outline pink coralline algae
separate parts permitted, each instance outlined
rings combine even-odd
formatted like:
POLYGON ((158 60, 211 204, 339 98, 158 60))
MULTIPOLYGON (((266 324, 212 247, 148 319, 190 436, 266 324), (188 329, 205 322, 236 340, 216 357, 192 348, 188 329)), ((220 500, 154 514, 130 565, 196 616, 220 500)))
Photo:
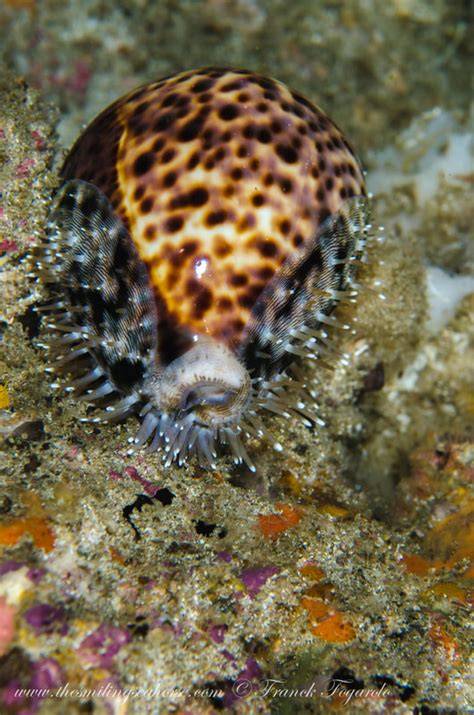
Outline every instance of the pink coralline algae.
POLYGON ((25 178, 29 175, 31 168, 35 165, 36 161, 35 159, 24 159, 16 168, 15 174, 17 178, 25 178))
POLYGON ((12 571, 15 571, 21 568, 24 564, 18 561, 12 560, 8 560, 0 564, 0 576, 1 576, 12 571))
POLYGON ((29 625, 33 627, 38 634, 58 632, 62 635, 66 635, 68 631, 68 627, 65 621, 65 614, 63 609, 52 606, 48 604, 38 604, 28 610, 25 614, 25 619, 29 625))
POLYGON ((270 565, 269 566, 250 568, 243 571, 240 575, 240 579, 244 584, 248 593, 251 598, 255 598, 268 579, 280 572, 280 568, 270 565))
POLYGON ((18 250, 18 244, 14 241, 12 240, 6 239, 1 241, 0 242, 0 252, 5 253, 12 253, 18 250))
POLYGON ((244 697, 248 697, 250 693, 256 690, 260 687, 260 681, 262 677, 262 671, 256 660, 252 658, 248 658, 244 669, 238 674, 237 678, 233 681, 232 688, 226 691, 224 697, 224 707, 229 708, 238 700, 244 697), (241 682, 241 687, 238 686, 241 682))
POLYGON ((225 635, 228 629, 225 624, 211 624, 208 628, 209 635, 213 641, 220 644, 223 643, 225 635))
MULTIPOLYGON (((18 570, 24 566, 28 567, 28 564, 13 560, 7 560, 0 564, 0 576, 1 576, 9 572, 18 570)), ((28 568, 27 576, 33 583, 38 584, 42 579, 44 574, 44 570, 39 568, 28 568)))
POLYGON ((145 492, 148 496, 153 497, 155 496, 159 488, 159 487, 148 480, 140 476, 139 472, 135 467, 131 466, 127 466, 125 469, 125 474, 135 481, 139 482, 142 485, 145 492))
POLYGON ((75 63, 73 76, 70 78, 69 87, 72 92, 81 96, 84 96, 87 90, 91 76, 91 68, 89 64, 79 60, 75 63))
POLYGON ((15 612, 13 608, 7 604, 5 598, 0 598, 0 656, 4 655, 7 651, 10 644, 13 638, 14 632, 14 626, 15 612))
POLYGON ((131 640, 131 635, 126 631, 120 628, 108 625, 102 625, 82 641, 79 650, 80 657, 94 666, 109 669, 113 664, 113 657, 118 653, 121 648, 131 640))
MULTIPOLYGON (((159 487, 148 480, 140 476, 138 470, 133 466, 127 466, 124 471, 126 476, 139 483, 140 483, 147 495, 153 498, 159 490, 159 487)), ((122 479, 124 475, 120 472, 112 468, 109 472, 109 478, 114 481, 122 479)))
POLYGON ((64 676, 60 666, 53 658, 45 658, 33 664, 33 673, 30 686, 31 688, 40 689, 49 689, 58 688, 64 681, 64 676))
POLYGON ((0 704, 8 708, 8 711, 20 715, 34 715, 39 711, 42 699, 45 697, 48 690, 54 690, 63 685, 65 679, 61 668, 57 661, 51 658, 44 658, 31 664, 31 677, 27 683, 22 683, 17 679, 11 680, 2 690, 0 696, 0 704), (27 698, 18 694, 18 689, 35 690, 35 692, 30 694, 27 698))
POLYGON ((229 552, 223 551, 221 551, 216 554, 217 559, 223 561, 229 564, 232 560, 232 556, 229 552))
POLYGON ((36 148, 42 150, 45 146, 45 142, 38 131, 34 129, 31 133, 33 139, 34 139, 36 148))
POLYGON ((60 73, 51 73, 47 79, 51 85, 65 90, 72 95, 75 95, 81 98, 85 97, 91 78, 91 68, 89 64, 83 61, 79 60, 73 65, 73 69, 72 73, 66 76, 60 73))

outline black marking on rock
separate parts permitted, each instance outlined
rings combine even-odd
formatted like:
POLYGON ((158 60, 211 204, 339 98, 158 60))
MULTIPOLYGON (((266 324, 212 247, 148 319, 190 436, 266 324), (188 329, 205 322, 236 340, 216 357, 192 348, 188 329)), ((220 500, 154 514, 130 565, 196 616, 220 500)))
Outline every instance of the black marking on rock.
POLYGON ((141 535, 131 518, 131 514, 136 510, 141 513, 144 505, 153 505, 153 501, 151 497, 143 494, 138 494, 137 497, 133 503, 126 506, 122 509, 123 518, 129 523, 133 530, 135 535, 133 540, 137 541, 141 540, 141 535))
POLYGON ((141 539, 141 535, 131 518, 131 514, 136 510, 141 513, 144 505, 153 505, 153 501, 156 500, 160 502, 163 506, 167 506, 171 504, 176 495, 167 488, 162 488, 157 491, 153 497, 143 494, 138 494, 137 497, 133 503, 124 507, 122 511, 123 516, 135 532, 134 540, 137 541, 141 539))
MULTIPOLYGON (((208 537, 214 534, 218 524, 211 523, 207 523, 203 520, 196 520, 195 523, 195 529, 197 534, 208 537)), ((224 527, 219 527, 219 529, 215 535, 219 538, 224 538, 227 534, 227 529, 224 527)))
POLYGON ((356 677, 355 672, 345 666, 341 666, 333 673, 328 683, 327 688, 328 696, 335 692, 347 690, 352 692, 360 690, 364 688, 364 681, 356 677))
POLYGON ((10 512, 13 506, 13 503, 11 498, 7 495, 1 495, 0 498, 0 514, 6 514, 10 512))
POLYGON ((30 306, 23 314, 18 317, 18 320, 25 330, 29 339, 31 340, 39 336, 40 329, 41 323, 41 319, 40 315, 36 311, 34 306, 30 306))
POLYGON ((139 624, 128 624, 128 628, 131 632, 134 637, 139 637, 144 639, 147 635, 151 627, 146 623, 141 623, 139 624))
POLYGON ((380 390, 384 387, 385 381, 384 362, 378 362, 364 377, 363 387, 358 396, 358 400, 366 393, 380 390))
POLYGON ((166 487, 158 490, 153 498, 161 502, 162 505, 165 506, 171 505, 172 502, 176 495, 167 488, 166 487))

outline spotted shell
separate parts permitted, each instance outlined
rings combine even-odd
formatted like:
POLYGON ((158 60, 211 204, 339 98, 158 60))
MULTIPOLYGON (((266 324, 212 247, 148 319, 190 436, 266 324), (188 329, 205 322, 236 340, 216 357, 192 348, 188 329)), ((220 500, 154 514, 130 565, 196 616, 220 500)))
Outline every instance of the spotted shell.
POLYGON ((338 300, 350 290, 356 265, 363 250, 369 210, 362 167, 345 137, 325 113, 278 81, 248 71, 207 68, 179 74, 142 86, 112 104, 89 125, 68 154, 62 170, 64 182, 51 211, 48 238, 39 268, 57 299, 50 308, 56 366, 82 363, 82 375, 68 386, 88 399, 110 401, 102 417, 121 418, 134 411, 143 421, 136 443, 163 450, 167 464, 196 454, 201 463, 215 464, 217 441, 229 445, 236 461, 254 466, 243 445, 242 435, 269 436, 258 414, 262 408, 285 414, 310 415, 301 397, 288 397, 287 385, 297 386, 291 364, 303 356, 318 357, 325 345, 325 325, 338 300))

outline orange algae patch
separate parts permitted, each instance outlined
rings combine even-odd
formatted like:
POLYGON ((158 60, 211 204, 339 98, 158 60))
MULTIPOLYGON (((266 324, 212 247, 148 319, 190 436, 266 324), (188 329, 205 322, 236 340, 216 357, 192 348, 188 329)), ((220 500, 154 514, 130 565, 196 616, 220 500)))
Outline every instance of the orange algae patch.
POLYGON ((474 564, 463 574, 463 578, 470 579, 474 579, 474 564))
POLYGON ((474 562, 474 502, 470 502, 466 506, 455 513, 445 518, 429 532, 427 539, 430 550, 434 553, 441 554, 445 557, 445 566, 451 567, 458 563, 461 559, 469 559, 470 563, 474 562))
POLYGON ((8 408, 10 404, 10 400, 7 388, 3 385, 0 385, 0 409, 4 409, 8 408))
POLYGON ((343 507, 333 504, 327 503, 321 505, 317 507, 317 511, 335 518, 340 518, 344 519, 350 517, 350 511, 343 507))
POLYGON ((296 507, 282 503, 277 503, 276 507, 282 513, 269 515, 258 515, 258 522, 259 528, 264 537, 276 539, 285 531, 296 526, 303 516, 303 511, 296 507))
POLYGON ((306 595, 309 596, 322 599, 330 599, 333 594, 334 590, 332 584, 323 582, 314 582, 305 592, 306 595))
POLYGON ((334 643, 344 643, 353 640, 356 634, 354 629, 351 624, 346 621, 340 613, 335 613, 317 625, 311 628, 313 634, 322 640, 334 643))
POLYGON ((419 555, 413 554, 405 554, 401 561, 404 567, 408 573, 420 576, 425 576, 429 575, 431 571, 437 570, 443 566, 443 562, 439 561, 431 561, 419 555))
POLYGON ((306 562, 299 570, 301 575, 314 581, 319 581, 325 577, 324 571, 322 569, 312 562, 306 562))
POLYGON ((422 594, 425 596, 435 596, 455 600, 463 604, 467 602, 467 596, 465 591, 456 584, 452 582, 440 582, 433 585, 422 594))
POLYGON ((126 560, 119 550, 112 546, 109 546, 109 552, 111 560, 120 564, 123 565, 126 563, 126 560))
POLYGON ((30 534, 35 546, 48 552, 52 550, 54 546, 54 534, 45 517, 43 508, 37 495, 29 492, 24 492, 21 496, 23 502, 27 507, 28 511, 27 515, 20 517, 0 526, 0 546, 13 546, 17 544, 25 534, 30 534))
POLYGON ((321 600, 312 598, 306 596, 302 598, 301 604, 307 610, 309 615, 308 620, 310 629, 313 635, 324 641, 334 643, 344 643, 353 640, 356 634, 355 630, 340 612, 335 612, 321 600))
POLYGON ((302 489, 302 485, 299 479, 289 470, 284 470, 279 481, 284 486, 291 491, 292 495, 299 496, 302 489))
POLYGON ((429 531, 426 538, 427 546, 427 551, 437 557, 432 559, 414 554, 407 554, 403 556, 402 563, 407 572, 420 576, 428 576, 432 572, 438 572, 443 569, 451 569, 459 564, 462 560, 467 560, 467 568, 461 578, 471 578, 474 574, 474 505, 471 501, 466 506, 447 517, 429 531))
POLYGON ((324 616, 328 614, 329 608, 323 601, 305 596, 304 595, 301 602, 302 606, 308 611, 310 623, 315 620, 317 621, 324 616))
POLYGON ((35 0, 6 0, 6 4, 11 7, 15 9, 21 9, 32 10, 35 6, 35 0))
POLYGON ((429 631, 429 636, 431 644, 434 650, 445 657, 447 661, 453 664, 457 663, 460 659, 460 648, 458 642, 448 633, 440 619, 437 618, 432 621, 429 631))
POLYGON ((33 517, 31 518, 20 518, 0 527, 0 545, 7 546, 11 546, 16 545, 25 534, 30 534, 36 547, 41 548, 48 552, 52 550, 54 546, 54 535, 46 520, 41 518, 33 517))

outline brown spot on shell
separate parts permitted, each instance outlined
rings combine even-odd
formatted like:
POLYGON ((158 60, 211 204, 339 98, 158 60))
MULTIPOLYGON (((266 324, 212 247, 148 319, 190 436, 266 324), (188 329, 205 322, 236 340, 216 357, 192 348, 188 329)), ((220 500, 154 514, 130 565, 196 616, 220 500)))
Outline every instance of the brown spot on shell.
POLYGON ((223 311, 227 311, 232 309, 233 304, 231 299, 227 297, 221 297, 223 298, 219 298, 216 302, 216 306, 219 310, 223 311))
POLYGON ((208 201, 209 195, 208 191, 205 188, 199 187, 192 190, 188 195, 188 203, 190 206, 197 207, 204 205, 208 201))
POLYGON ((196 139, 199 135, 203 126, 204 122, 204 118, 201 116, 197 116, 192 119, 180 129, 177 135, 177 140, 181 142, 188 142, 196 139))
POLYGON ((229 256, 232 252, 232 244, 221 236, 217 236, 213 243, 213 249, 216 256, 221 257, 229 256))
POLYGON ((262 206, 265 202, 265 196, 262 194, 258 193, 253 196, 251 200, 253 205, 253 206, 258 207, 262 206))
POLYGON ((293 187, 292 181, 288 178, 283 178, 279 179, 279 185, 282 192, 286 194, 290 193, 292 191, 293 187))
POLYGON ((148 225, 147 225, 144 231, 145 238, 149 241, 154 240, 156 236, 156 232, 157 230, 155 225, 151 224, 150 224, 148 225))
POLYGON ((175 157, 176 153, 175 149, 171 148, 168 148, 163 154, 160 160, 162 164, 168 163, 175 157))
POLYGON ((282 233, 286 235, 289 233, 291 225, 289 221, 287 219, 283 219, 280 223, 280 229, 282 233))
POLYGON ((285 162, 291 164, 295 163, 298 158, 298 154, 293 147, 283 144, 276 144, 276 152, 281 159, 285 162))
POLYGON ((278 245, 276 241, 272 239, 259 237, 251 240, 251 245, 254 245, 261 255, 268 258, 277 256, 279 251, 278 245))
POLYGON ((230 280, 230 284, 237 287, 237 286, 241 286, 246 285, 248 281, 248 277, 246 275, 242 274, 236 274, 232 275, 230 280))
POLYGON ((212 300, 213 296, 211 290, 207 288, 202 287, 195 299, 193 308, 194 316, 199 319, 209 310, 212 304, 212 300))
POLYGON ((163 137, 158 137, 154 142, 152 146, 152 150, 157 154, 162 150, 165 145, 165 141, 163 137))
POLYGON ((140 205, 140 209, 142 213, 149 213, 153 207, 153 199, 152 197, 148 197, 142 201, 140 205))
POLYGON ((242 232, 255 227, 256 223, 256 217, 254 213, 247 212, 237 223, 237 228, 238 232, 242 232))
POLYGON ((206 79, 202 79, 198 81, 192 85, 191 90, 194 93, 198 93, 206 91, 211 89, 215 82, 211 77, 206 79))
POLYGON ((229 121, 239 116, 240 112, 239 107, 235 105, 231 104, 226 104, 218 111, 219 118, 225 121, 229 121))
POLYGON ((184 221, 182 216, 173 216, 168 218, 165 224, 165 230, 170 233, 176 233, 182 228, 184 221))
POLYGON ((151 152, 147 152, 140 155, 135 161, 133 165, 133 169, 135 176, 141 176, 149 171, 153 165, 155 160, 155 155, 151 152))
POLYGON ((226 219, 226 212, 222 210, 218 210, 208 214, 206 218, 206 226, 214 226, 223 223, 226 219))
POLYGON ((175 184, 177 180, 178 176, 178 174, 174 171, 170 171, 164 176, 163 181, 163 186, 167 188, 169 188, 175 184))

